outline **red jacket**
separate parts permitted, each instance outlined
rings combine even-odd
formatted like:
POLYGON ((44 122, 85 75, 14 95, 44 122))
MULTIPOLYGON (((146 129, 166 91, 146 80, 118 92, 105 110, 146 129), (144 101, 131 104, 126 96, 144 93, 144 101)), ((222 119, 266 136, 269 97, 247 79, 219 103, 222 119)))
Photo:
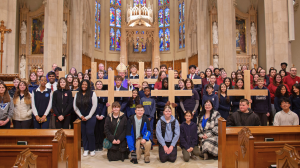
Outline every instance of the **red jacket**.
POLYGON ((296 83, 300 83, 300 77, 296 76, 293 78, 289 75, 287 77, 286 75, 283 79, 283 82, 288 86, 289 90, 292 90, 292 86, 296 83))
MULTIPOLYGON (((272 83, 270 83, 268 87, 269 92, 270 90, 271 100, 271 104, 274 104, 275 93, 278 86, 277 84, 276 86, 272 83)), ((284 84, 286 87, 288 92, 290 93, 290 90, 286 84, 284 84)))
POLYGON ((219 85, 224 82, 223 81, 223 80, 221 76, 219 76, 216 82, 218 86, 219 85))

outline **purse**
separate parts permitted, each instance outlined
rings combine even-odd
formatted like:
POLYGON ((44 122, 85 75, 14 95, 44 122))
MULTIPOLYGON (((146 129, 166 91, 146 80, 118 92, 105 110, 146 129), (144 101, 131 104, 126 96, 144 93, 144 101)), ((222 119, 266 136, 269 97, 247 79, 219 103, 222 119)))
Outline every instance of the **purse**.
MULTIPOLYGON (((108 149, 110 149, 112 146, 112 142, 110 142, 106 137, 103 142, 103 148, 108 149)), ((118 126, 120 122, 120 120, 119 120, 116 127, 114 132, 114 136, 115 136, 118 126)))

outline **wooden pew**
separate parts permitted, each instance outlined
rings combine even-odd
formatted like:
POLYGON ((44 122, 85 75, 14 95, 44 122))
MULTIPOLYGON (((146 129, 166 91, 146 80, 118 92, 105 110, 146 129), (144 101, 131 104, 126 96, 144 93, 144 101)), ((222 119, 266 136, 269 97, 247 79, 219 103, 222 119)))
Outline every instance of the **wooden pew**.
MULTIPOLYGON (((219 133, 218 146, 219 144, 218 157, 218 166, 224 168, 233 168, 237 166, 239 156, 248 156, 247 153, 242 153, 241 150, 240 144, 244 145, 244 151, 250 152, 253 148, 254 155, 255 157, 249 159, 253 161, 254 167, 267 167, 272 164, 276 164, 276 158, 275 151, 283 147, 285 143, 291 144, 296 147, 300 149, 300 126, 268 126, 260 127, 262 126, 254 127, 247 127, 251 132, 252 137, 248 134, 248 141, 252 142, 253 146, 247 146, 244 141, 238 139, 238 134, 243 127, 226 127, 226 120, 222 118, 219 118, 219 125, 218 129, 219 133), (274 138, 274 142, 265 142, 265 138, 274 138)), ((244 134, 247 135, 247 133, 244 134)))
POLYGON ((37 168, 37 158, 38 156, 33 154, 30 150, 31 149, 27 148, 18 155, 15 163, 12 168, 37 168))
POLYGON ((276 162, 277 168, 289 168, 287 167, 294 168, 300 168, 300 157, 295 147, 291 146, 292 145, 285 144, 283 148, 277 151, 276 152, 276 162))
POLYGON ((55 167, 53 163, 57 162, 59 166, 64 165, 68 165, 69 168, 81 168, 81 123, 79 119, 74 122, 74 129, 67 129, 63 130, 64 133, 59 132, 58 134, 55 133, 59 130, 53 129, 22 129, 24 130, 12 129, 0 130, 0 168, 12 167, 13 164, 17 155, 26 148, 30 148, 31 152, 39 156, 37 167, 48 168, 55 167), (17 145, 17 141, 27 141, 28 145, 17 145))

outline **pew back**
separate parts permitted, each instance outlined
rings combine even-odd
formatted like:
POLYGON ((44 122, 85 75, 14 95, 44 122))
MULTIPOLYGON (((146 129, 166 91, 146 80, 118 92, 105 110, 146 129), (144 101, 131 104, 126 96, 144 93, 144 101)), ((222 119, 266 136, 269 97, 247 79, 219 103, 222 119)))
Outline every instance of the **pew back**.
POLYGON ((18 155, 15 163, 12 168, 37 168, 37 158, 38 156, 33 154, 29 149, 30 148, 27 148, 18 155))
POLYGON ((285 144, 283 148, 277 151, 276 152, 276 160, 277 168, 289 168, 287 167, 298 168, 296 167, 300 168, 300 157, 295 147, 288 144, 285 144))

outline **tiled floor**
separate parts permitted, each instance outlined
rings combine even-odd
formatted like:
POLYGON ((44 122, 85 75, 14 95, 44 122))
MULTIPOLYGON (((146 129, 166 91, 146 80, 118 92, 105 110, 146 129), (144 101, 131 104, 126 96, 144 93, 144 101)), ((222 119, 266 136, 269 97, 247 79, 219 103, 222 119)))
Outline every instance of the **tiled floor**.
POLYGON ((150 163, 146 164, 144 162, 144 156, 139 160, 139 164, 132 164, 128 159, 123 162, 119 161, 115 162, 109 162, 106 155, 107 151, 96 152, 96 156, 92 157, 88 156, 89 157, 82 157, 82 163, 81 167, 84 168, 96 168, 100 167, 111 168, 121 167, 123 168, 130 167, 134 168, 138 167, 149 168, 187 168, 185 167, 192 168, 216 168, 218 167, 217 162, 217 160, 205 160, 205 161, 201 158, 197 157, 197 160, 190 160, 189 162, 185 162, 183 161, 182 152, 180 147, 178 147, 178 155, 176 162, 174 163, 166 162, 168 163, 162 163, 159 161, 158 152, 158 147, 154 147, 154 150, 151 151, 150 156, 150 163))

